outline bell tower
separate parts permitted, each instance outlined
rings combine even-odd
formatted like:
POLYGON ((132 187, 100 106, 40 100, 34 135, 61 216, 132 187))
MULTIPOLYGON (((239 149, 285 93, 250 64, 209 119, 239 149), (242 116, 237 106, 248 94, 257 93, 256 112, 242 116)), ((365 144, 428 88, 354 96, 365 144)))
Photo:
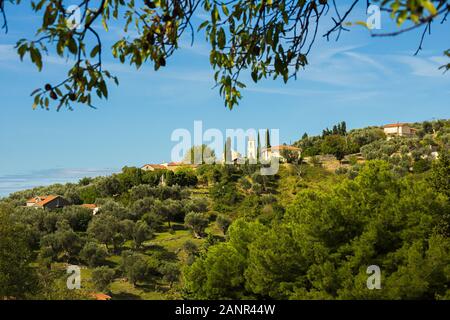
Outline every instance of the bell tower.
POLYGON ((256 154, 257 152, 255 140, 252 136, 250 137, 249 138, 247 144, 247 158, 250 160, 256 160, 257 158, 256 154))

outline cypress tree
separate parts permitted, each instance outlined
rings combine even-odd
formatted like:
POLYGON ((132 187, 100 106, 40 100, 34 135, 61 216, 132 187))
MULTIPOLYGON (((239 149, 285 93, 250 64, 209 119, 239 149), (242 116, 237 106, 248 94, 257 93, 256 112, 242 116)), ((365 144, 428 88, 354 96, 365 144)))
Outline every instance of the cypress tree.
POLYGON ((223 158, 224 156, 224 164, 226 164, 227 158, 227 146, 228 138, 224 145, 223 158))
POLYGON ((266 129, 266 148, 270 148, 271 146, 270 142, 270 138, 269 129, 266 129))
POLYGON ((260 158, 261 148, 260 134, 258 130, 257 141, 257 153, 256 158, 258 162, 260 158))
POLYGON ((224 149, 224 159, 226 164, 229 163, 227 164, 231 163, 232 159, 231 141, 231 139, 232 138, 228 137, 225 144, 224 149))
POLYGON ((342 130, 341 134, 343 135, 346 135, 347 132, 346 127, 346 123, 347 122, 343 121, 341 123, 341 132, 342 130))

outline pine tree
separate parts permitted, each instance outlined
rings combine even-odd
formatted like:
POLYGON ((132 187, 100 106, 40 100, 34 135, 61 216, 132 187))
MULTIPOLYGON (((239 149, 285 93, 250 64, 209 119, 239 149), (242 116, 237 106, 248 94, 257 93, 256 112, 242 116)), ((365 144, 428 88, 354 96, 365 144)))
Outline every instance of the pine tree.
POLYGON ((433 188, 438 192, 443 194, 450 198, 450 152, 446 150, 439 151, 439 156, 438 160, 434 162, 431 172, 430 178, 429 179, 433 188))

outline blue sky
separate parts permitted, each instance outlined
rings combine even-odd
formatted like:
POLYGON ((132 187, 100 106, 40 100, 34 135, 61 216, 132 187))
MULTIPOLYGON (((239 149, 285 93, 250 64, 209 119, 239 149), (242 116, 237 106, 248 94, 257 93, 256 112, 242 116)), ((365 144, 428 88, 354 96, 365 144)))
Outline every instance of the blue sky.
MULTIPOLYGON (((44 59, 44 70, 39 73, 27 60, 20 62, 12 47, 19 38, 32 38, 39 18, 28 10, 28 2, 18 7, 7 6, 10 30, 8 34, 0 34, 0 178, 0 196, 12 191, 37 185, 76 180, 85 175, 103 175, 126 166, 140 166, 145 163, 157 163, 170 160, 171 149, 176 144, 170 140, 171 132, 179 127, 193 130, 194 120, 202 120, 204 128, 218 128, 224 132, 226 128, 279 128, 282 142, 294 142, 305 132, 315 134, 339 121, 345 120, 349 129, 398 121, 407 122, 429 120, 436 118, 449 118, 450 74, 442 74, 438 67, 447 62, 441 53, 450 46, 442 40, 448 38, 448 26, 434 25, 432 35, 426 38, 423 50, 418 57, 412 56, 419 42, 419 31, 392 38, 373 38, 362 27, 353 27, 351 32, 343 34, 339 42, 327 41, 319 37, 309 57, 309 66, 298 74, 298 80, 284 85, 281 80, 269 80, 254 84, 245 77, 248 88, 243 91, 244 99, 232 112, 225 108, 217 90, 213 88, 212 71, 208 61, 208 46, 201 36, 197 38, 194 46, 183 40, 182 47, 168 62, 168 66, 156 73, 150 65, 137 70, 105 56, 105 66, 120 78, 120 87, 111 86, 109 101, 95 100, 96 110, 83 106, 77 106, 74 111, 32 110, 31 91, 47 82, 57 82, 63 78, 67 69, 67 62, 56 58, 52 53, 44 59)), ((109 47, 121 34, 120 28, 114 27, 105 36, 105 46, 109 47)), ((358 10, 348 20, 366 20, 363 11, 358 10)), ((384 17, 381 31, 387 31, 390 25, 384 17)), ((203 21, 199 15, 195 21, 203 21)))

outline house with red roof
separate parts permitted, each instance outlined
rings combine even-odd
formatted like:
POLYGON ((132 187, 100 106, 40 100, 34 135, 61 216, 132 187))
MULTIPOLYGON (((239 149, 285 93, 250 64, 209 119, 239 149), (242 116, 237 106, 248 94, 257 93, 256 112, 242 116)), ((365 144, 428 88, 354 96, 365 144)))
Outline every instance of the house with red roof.
POLYGON ((104 301, 111 300, 111 296, 101 293, 91 293, 90 296, 94 299, 98 301, 104 301))
POLYGON ((29 207, 39 208, 46 209, 50 209, 48 210, 62 208, 70 204, 69 203, 68 201, 62 197, 58 195, 47 195, 45 196, 36 196, 28 200, 27 199, 26 206, 29 207))
POLYGON ((167 167, 163 165, 159 164, 146 164, 140 168, 145 171, 149 171, 162 170, 167 169, 167 167))
POLYGON ((98 205, 94 204, 82 204, 81 207, 92 210, 92 214, 95 215, 99 212, 100 208, 98 205))
POLYGON ((268 161, 273 158, 278 158, 281 162, 285 162, 287 161, 282 154, 284 150, 296 153, 299 159, 301 155, 301 149, 293 146, 287 145, 279 145, 277 146, 272 146, 268 148, 263 148, 262 151, 262 158, 267 161, 268 161))
POLYGON ((407 137, 411 137, 415 135, 417 131, 416 129, 412 128, 409 124, 405 123, 396 123, 392 124, 388 124, 384 126, 383 125, 384 132, 389 140, 393 137, 399 137, 403 136, 407 137))

